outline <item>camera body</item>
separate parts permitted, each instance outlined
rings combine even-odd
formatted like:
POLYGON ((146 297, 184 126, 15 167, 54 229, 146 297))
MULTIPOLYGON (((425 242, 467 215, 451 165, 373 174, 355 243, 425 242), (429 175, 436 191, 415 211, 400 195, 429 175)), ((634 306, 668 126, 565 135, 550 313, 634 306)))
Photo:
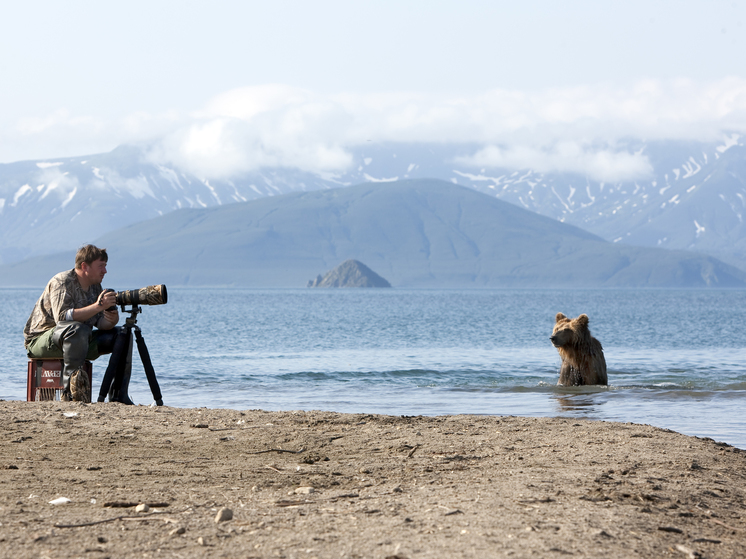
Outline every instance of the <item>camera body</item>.
MULTIPOLYGON (((138 289, 132 290, 127 290, 116 292, 116 304, 123 307, 126 305, 155 305, 166 304, 168 298, 166 285, 161 284, 159 285, 153 285, 138 289)), ((113 289, 107 288, 103 292, 115 292, 113 289)), ((116 306, 112 306, 106 310, 116 310, 116 306)))

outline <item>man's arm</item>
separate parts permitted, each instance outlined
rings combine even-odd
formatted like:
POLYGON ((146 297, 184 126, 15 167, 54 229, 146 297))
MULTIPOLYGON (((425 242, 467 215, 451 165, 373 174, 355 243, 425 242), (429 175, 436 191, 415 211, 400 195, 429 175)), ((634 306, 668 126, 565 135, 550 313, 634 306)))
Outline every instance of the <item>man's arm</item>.
POLYGON ((97 302, 85 307, 73 309, 72 314, 72 320, 80 322, 84 322, 103 311, 105 316, 99 322, 98 327, 102 329, 109 329, 115 325, 118 320, 118 311, 109 312, 104 310, 116 305, 116 294, 112 291, 103 291, 98 297, 97 302), (102 327, 101 323, 107 323, 114 320, 108 327, 102 327))

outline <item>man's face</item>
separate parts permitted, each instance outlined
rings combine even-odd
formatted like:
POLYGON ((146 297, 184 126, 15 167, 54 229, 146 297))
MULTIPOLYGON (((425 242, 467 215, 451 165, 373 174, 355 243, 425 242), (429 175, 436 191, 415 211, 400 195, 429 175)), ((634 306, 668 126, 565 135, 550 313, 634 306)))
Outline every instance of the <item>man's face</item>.
POLYGON ((107 272, 106 262, 100 259, 94 261, 90 264, 82 263, 81 268, 86 277, 86 278, 91 285, 102 283, 104 277, 107 272))

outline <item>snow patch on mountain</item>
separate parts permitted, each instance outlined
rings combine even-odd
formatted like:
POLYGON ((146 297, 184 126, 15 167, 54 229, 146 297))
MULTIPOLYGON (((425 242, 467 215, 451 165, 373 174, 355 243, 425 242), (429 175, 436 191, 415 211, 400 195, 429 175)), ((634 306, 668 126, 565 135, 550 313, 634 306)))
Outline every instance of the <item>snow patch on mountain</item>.
POLYGON ((75 187, 69 194, 65 200, 61 203, 60 209, 64 209, 72 200, 75 196, 77 192, 77 187, 75 187))
MULTIPOLYGON (((454 169, 453 168, 452 172, 460 176, 476 182, 492 181, 495 185, 487 185, 493 187, 499 184, 501 177, 497 178, 489 176, 482 174, 474 174, 454 169)), ((483 169, 482 173, 485 171, 483 169)))
POLYGON ((33 190, 29 185, 30 184, 26 184, 22 186, 15 192, 11 206, 15 207, 17 204, 19 199, 27 193, 33 190))
POLYGON ((389 178, 379 178, 373 177, 370 175, 366 173, 364 173, 364 175, 365 179, 369 182, 379 183, 392 182, 399 180, 398 176, 389 178))
POLYGON ((723 145, 715 147, 719 153, 723 153, 729 149, 739 144, 740 134, 733 134, 729 137, 725 137, 723 145))
POLYGON ((210 191, 210 192, 215 199, 218 205, 222 205, 222 203, 215 189, 210 183, 208 179, 204 179, 203 182, 205 185, 210 191))
POLYGON ((683 168, 687 173, 681 178, 685 179, 690 177, 696 174, 701 170, 701 166, 695 161, 693 157, 690 157, 687 163, 683 164, 683 168))

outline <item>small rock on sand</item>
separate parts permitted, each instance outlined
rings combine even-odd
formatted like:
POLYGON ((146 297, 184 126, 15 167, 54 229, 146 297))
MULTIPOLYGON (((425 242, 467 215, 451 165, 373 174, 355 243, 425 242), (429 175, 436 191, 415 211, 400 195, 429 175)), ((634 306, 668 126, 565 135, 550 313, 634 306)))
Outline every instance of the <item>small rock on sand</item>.
POLYGON ((218 512, 215 518, 215 522, 217 523, 230 520, 233 518, 233 512, 230 508, 222 507, 218 512))
POLYGON ((315 492, 315 488, 308 486, 304 487, 299 487, 294 490, 295 494, 310 494, 315 492))
POLYGON ((67 504, 71 502, 72 501, 68 498, 64 497, 60 497, 49 502, 49 504, 56 505, 67 504))

